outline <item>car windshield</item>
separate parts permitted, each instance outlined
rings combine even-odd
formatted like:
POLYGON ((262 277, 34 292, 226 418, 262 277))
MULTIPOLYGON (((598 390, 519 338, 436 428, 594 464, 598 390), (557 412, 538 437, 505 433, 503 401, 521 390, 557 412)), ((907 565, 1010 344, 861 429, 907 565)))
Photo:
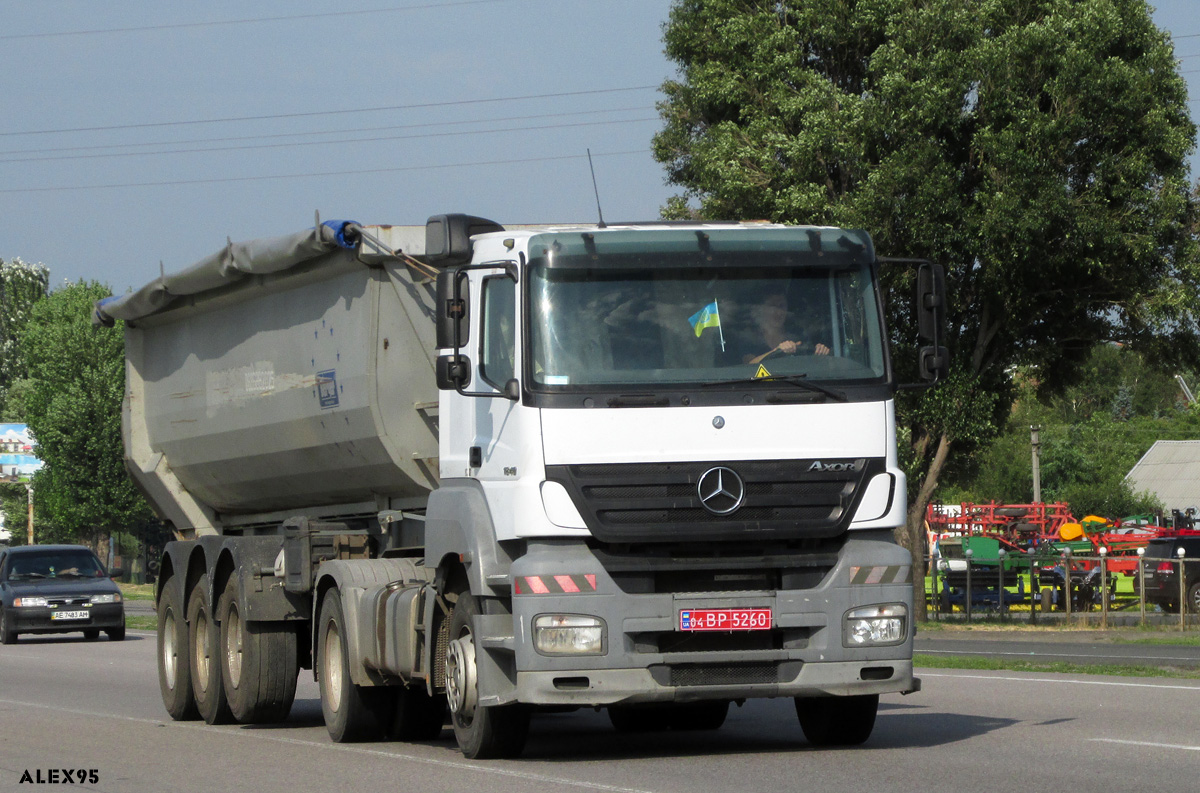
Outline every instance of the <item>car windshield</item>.
POLYGON ((811 380, 846 384, 880 382, 886 373, 883 338, 870 263, 845 256, 814 257, 806 250, 730 250, 709 257, 668 249, 605 254, 599 241, 594 255, 549 254, 530 263, 528 284, 531 375, 535 386, 545 390, 736 382, 752 378, 804 376, 811 380))
POLYGON ((48 578, 103 577, 104 572, 95 556, 89 553, 80 551, 48 551, 39 553, 13 554, 9 563, 8 579, 15 581, 48 578))

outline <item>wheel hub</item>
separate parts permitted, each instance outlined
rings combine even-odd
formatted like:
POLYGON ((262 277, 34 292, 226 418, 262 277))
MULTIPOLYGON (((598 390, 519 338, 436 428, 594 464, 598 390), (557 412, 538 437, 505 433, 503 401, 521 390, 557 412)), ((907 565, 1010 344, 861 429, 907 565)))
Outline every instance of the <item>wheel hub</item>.
POLYGON ((451 711, 455 715, 469 721, 473 716, 477 703, 477 694, 476 679, 477 673, 474 644, 471 635, 468 633, 448 643, 445 668, 447 697, 451 711))
POLYGON ((240 679, 242 668, 243 653, 242 632, 240 624, 240 617, 235 607, 231 608, 226 617, 227 622, 226 631, 227 640, 226 655, 227 666, 231 685, 236 688, 240 685, 240 679))
POLYGON ((176 685, 177 666, 176 633, 176 625, 173 611, 168 610, 165 615, 163 631, 162 659, 164 674, 168 687, 173 690, 176 685))

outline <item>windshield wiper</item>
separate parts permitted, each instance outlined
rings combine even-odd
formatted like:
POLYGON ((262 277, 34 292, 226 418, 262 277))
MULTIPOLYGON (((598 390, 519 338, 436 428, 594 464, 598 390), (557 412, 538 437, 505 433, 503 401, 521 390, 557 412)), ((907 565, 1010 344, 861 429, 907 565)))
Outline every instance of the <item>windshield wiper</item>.
POLYGON ((702 384, 701 387, 709 387, 723 385, 734 385, 756 383, 783 382, 826 395, 836 400, 846 402, 847 398, 846 394, 839 390, 826 387, 809 380, 806 373, 793 375, 773 375, 755 378, 745 378, 707 382, 702 384))

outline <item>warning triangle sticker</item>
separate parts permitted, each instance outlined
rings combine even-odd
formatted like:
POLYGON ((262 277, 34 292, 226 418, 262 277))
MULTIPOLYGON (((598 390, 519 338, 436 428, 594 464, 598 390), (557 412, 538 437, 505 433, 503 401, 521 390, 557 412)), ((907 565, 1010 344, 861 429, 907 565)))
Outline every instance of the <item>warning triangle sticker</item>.
POLYGON ((767 378, 772 377, 771 373, 760 363, 757 370, 754 374, 752 379, 756 379, 767 378))

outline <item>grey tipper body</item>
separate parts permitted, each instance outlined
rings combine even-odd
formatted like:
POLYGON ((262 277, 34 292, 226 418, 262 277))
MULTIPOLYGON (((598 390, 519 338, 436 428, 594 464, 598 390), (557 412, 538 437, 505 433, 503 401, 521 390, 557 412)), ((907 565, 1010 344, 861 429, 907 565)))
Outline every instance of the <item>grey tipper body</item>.
MULTIPOLYGON (((891 539, 904 514, 904 481, 896 460, 891 374, 870 239, 862 232, 749 224, 506 227, 466 215, 443 215, 416 227, 330 223, 287 237, 231 245, 186 270, 97 305, 95 322, 125 322, 128 379, 122 428, 131 475, 178 537, 165 548, 158 583, 160 691, 172 718, 265 723, 286 718, 301 667, 319 679, 325 720, 334 741, 432 738, 448 718, 462 752, 472 758, 516 756, 539 706, 605 706, 617 729, 718 728, 730 703, 756 697, 794 696, 803 734, 816 744, 858 744, 870 736, 879 694, 913 692, 911 557, 891 539), (726 332, 753 327, 755 289, 786 290, 795 302, 807 297, 830 316, 830 355, 768 357, 763 373, 723 357, 726 332)), ((920 368, 938 374, 936 333, 920 368)), ((924 302, 938 305, 937 283, 924 302)))

